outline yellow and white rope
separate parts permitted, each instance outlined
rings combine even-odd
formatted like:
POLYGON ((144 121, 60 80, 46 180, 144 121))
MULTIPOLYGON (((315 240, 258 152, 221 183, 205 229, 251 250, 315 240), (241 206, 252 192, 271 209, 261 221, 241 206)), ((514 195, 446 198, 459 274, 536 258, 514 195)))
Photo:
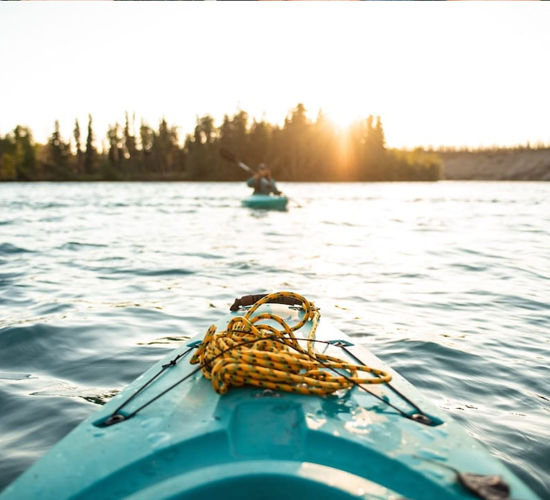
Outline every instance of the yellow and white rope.
POLYGON ((191 360, 193 364, 200 363, 204 376, 211 381, 216 392, 224 394, 232 387, 248 385, 293 393, 322 395, 332 393, 340 389, 347 389, 359 384, 376 384, 390 382, 391 375, 382 370, 363 365, 355 365, 335 357, 316 352, 314 346, 315 334, 320 316, 319 311, 312 302, 294 292, 280 292, 267 295, 258 301, 242 316, 233 317, 223 332, 217 332, 214 324, 208 329, 202 342, 191 360), (283 297, 296 299, 300 302, 305 315, 295 325, 289 326, 281 316, 266 312, 255 314, 260 306, 283 297), (307 349, 302 348, 294 333, 304 326, 310 320, 312 324, 307 339, 307 349), (372 373, 372 377, 360 376, 360 372, 372 373), (265 322, 270 320, 281 327, 275 327, 265 322))

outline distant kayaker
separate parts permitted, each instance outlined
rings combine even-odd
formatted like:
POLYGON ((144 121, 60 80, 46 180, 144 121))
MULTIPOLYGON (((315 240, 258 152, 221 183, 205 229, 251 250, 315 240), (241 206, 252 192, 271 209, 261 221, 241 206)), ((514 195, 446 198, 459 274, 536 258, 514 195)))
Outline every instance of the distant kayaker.
POLYGON ((254 188, 254 194, 263 194, 268 195, 272 193, 276 195, 280 195, 281 193, 277 188, 275 182, 271 176, 271 173, 268 167, 262 162, 258 167, 257 172, 251 177, 247 181, 247 186, 254 188))

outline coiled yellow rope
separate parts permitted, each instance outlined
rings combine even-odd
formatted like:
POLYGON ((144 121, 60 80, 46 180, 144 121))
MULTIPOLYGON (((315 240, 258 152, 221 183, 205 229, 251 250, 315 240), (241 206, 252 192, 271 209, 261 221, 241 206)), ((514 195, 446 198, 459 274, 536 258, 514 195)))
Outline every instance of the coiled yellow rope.
POLYGON ((211 381, 216 392, 223 394, 231 387, 249 385, 294 393, 322 395, 331 393, 340 389, 348 389, 358 384, 377 384, 391 381, 391 375, 382 370, 363 365, 350 364, 338 358, 315 352, 314 345, 316 330, 320 316, 319 311, 312 302, 294 292, 279 292, 266 296, 258 301, 242 316, 236 316, 229 321, 225 330, 217 333, 214 324, 208 329, 202 342, 191 360, 193 364, 200 363, 205 377, 211 381), (261 305, 283 297, 294 298, 300 302, 304 311, 304 317, 293 326, 288 325, 281 317, 270 313, 254 314, 261 305), (307 340, 307 350, 300 345, 294 333, 309 321, 313 322, 307 340), (375 377, 361 378, 359 372, 369 372, 375 377), (271 320, 278 324, 280 329, 268 324, 264 320, 271 320))

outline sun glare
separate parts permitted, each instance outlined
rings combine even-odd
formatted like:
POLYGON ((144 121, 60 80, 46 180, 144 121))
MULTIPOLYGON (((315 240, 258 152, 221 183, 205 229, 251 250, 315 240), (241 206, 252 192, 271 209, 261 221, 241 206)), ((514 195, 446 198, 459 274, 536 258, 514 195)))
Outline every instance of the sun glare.
POLYGON ((345 107, 340 108, 336 108, 332 110, 326 112, 326 117, 334 126, 342 131, 349 129, 352 124, 362 119, 366 119, 366 116, 360 116, 355 110, 345 107))

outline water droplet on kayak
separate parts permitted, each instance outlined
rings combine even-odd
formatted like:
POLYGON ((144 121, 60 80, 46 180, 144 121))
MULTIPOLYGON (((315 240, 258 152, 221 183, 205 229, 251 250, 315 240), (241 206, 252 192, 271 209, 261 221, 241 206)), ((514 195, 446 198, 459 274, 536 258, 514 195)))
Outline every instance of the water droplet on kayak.
POLYGON ((164 432, 160 432, 156 433, 153 433, 147 436, 147 439, 153 448, 161 446, 168 442, 171 438, 171 434, 164 432))
POLYGON ((440 451, 432 449, 426 449, 428 448, 424 449, 421 449, 416 452, 416 454, 419 458, 423 458, 431 460, 440 461, 445 461, 448 457, 440 452, 440 451))
POLYGON ((162 418, 158 417, 154 417, 152 418, 148 418, 141 421, 141 426, 145 429, 154 427, 158 427, 162 422, 162 418))

